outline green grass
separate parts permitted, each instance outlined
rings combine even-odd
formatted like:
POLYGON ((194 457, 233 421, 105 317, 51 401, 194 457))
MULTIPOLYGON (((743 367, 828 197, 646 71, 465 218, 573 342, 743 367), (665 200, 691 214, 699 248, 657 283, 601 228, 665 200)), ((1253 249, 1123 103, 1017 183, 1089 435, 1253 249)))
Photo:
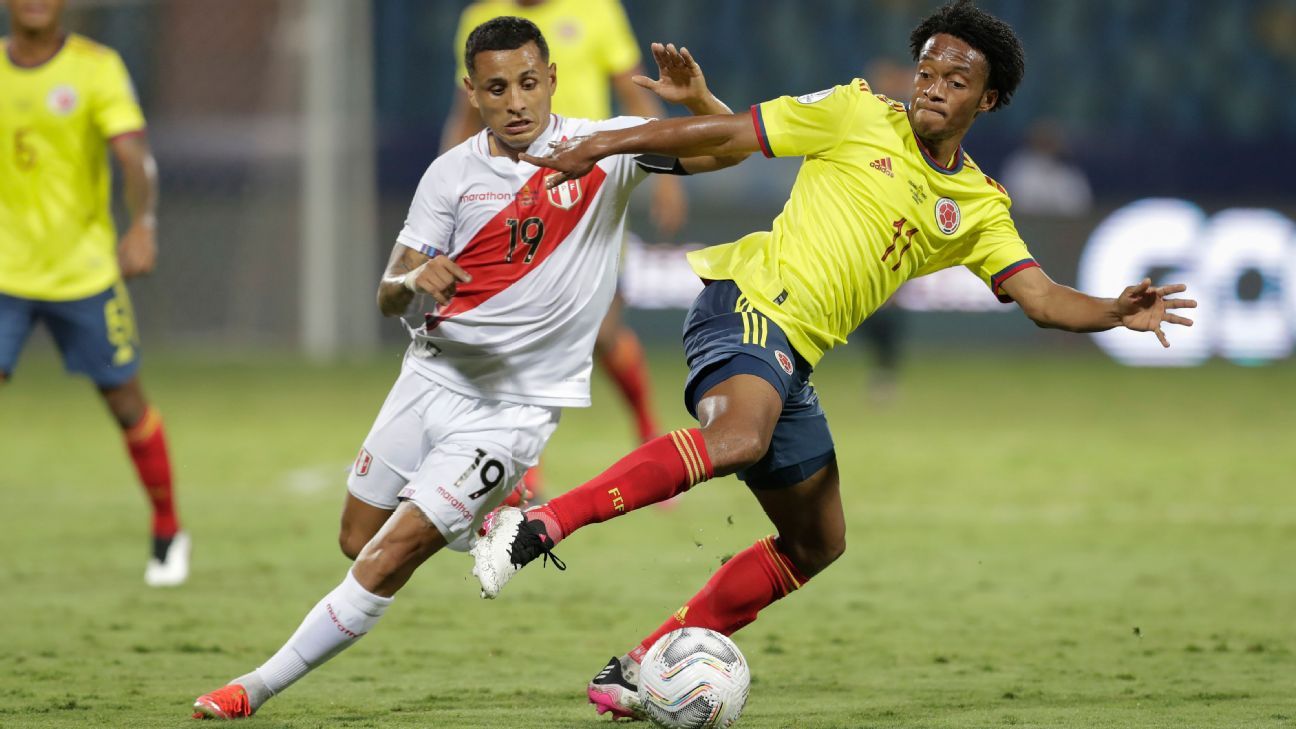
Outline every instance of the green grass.
MULTIPOLYGON (((735 637, 752 665, 754 681, 743 729, 857 727, 1296 727, 1296 631, 1295 366, 1132 371, 1093 356, 1031 358, 914 352, 894 405, 869 405, 857 356, 835 354, 816 376, 839 447, 849 530, 848 552, 836 565, 735 637)), ((339 581, 348 565, 334 543, 346 469, 397 371, 396 354, 371 363, 318 369, 281 357, 236 360, 157 355, 146 362, 145 384, 166 415, 184 517, 196 543, 191 584, 164 592, 143 587, 147 513, 117 436, 87 383, 66 378, 49 354, 32 353, 0 396, 0 727, 184 727, 193 697, 260 663, 285 640, 309 606, 339 581)), ((466 556, 446 552, 425 565, 371 636, 269 704, 249 727, 599 727, 582 693, 587 678, 665 618, 729 555, 769 532, 768 524, 738 482, 725 479, 698 488, 674 511, 649 510, 584 532, 561 547, 569 571, 531 569, 497 602, 480 601, 466 556)), ((551 485, 577 484, 630 447, 630 427, 601 379, 594 409, 568 412, 545 458, 551 485)), ((679 363, 664 355, 655 370, 659 408, 671 426, 686 423, 678 403, 679 363)))

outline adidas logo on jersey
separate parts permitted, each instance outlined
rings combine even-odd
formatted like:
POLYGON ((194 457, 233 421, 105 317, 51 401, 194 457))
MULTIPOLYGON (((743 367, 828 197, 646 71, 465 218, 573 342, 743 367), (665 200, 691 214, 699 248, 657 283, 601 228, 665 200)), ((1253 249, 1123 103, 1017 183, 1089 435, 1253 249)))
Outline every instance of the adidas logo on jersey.
POLYGON ((892 168, 892 162, 890 157, 886 157, 874 161, 869 165, 873 168, 885 174, 889 177, 895 177, 892 168))

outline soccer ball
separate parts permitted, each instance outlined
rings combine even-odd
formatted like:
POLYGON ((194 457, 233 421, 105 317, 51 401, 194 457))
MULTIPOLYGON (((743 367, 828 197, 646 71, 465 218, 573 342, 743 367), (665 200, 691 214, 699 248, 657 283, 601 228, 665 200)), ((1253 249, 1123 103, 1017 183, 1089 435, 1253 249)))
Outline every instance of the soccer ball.
POLYGON ((727 729, 738 720, 748 695, 750 675, 747 663, 737 646, 726 636, 706 628, 686 627, 662 636, 646 654, 641 664, 638 695, 645 712, 657 725, 666 729, 727 729))

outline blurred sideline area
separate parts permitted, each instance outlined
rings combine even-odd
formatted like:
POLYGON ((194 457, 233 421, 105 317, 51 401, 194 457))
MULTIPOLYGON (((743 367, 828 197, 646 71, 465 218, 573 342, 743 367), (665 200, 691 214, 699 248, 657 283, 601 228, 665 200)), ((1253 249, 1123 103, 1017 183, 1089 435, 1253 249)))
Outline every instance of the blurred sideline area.
MULTIPOLYGON (((159 271, 132 285, 146 348, 299 350, 320 358, 359 355, 400 340, 401 327, 377 316, 373 289, 421 173, 434 156, 455 86, 453 34, 464 2, 444 0, 69 0, 68 26, 120 51, 137 85, 162 174, 159 271)), ((1190 365, 1219 355, 1246 365, 1288 358, 1296 331, 1296 203, 1283 161, 1296 158, 1296 96, 1283 92, 1296 69, 1296 0, 1064 0, 980 0, 979 5, 1013 23, 1027 47, 1027 75, 1011 106, 978 122, 965 145, 984 170, 1009 188, 1021 232, 1044 267, 1057 279, 1106 296, 1145 275, 1188 282, 1204 307, 1192 332, 1172 331, 1172 352, 1161 353, 1152 336, 1092 339, 1116 358, 1135 363, 1190 365)), ((909 74, 908 32, 936 0, 624 0, 642 48, 657 40, 686 44, 702 64, 712 88, 736 110, 780 94, 803 94, 863 76, 879 91, 900 95, 909 74)), ((679 240, 660 241, 647 221, 644 195, 632 210, 631 227, 644 242, 629 249, 624 278, 631 319, 646 340, 677 345, 680 311, 697 285, 675 245, 723 242, 767 225, 781 207, 796 171, 796 161, 751 159, 739 171, 688 180, 691 220, 679 240)), ((1039 345, 1085 349, 1091 340, 1039 331, 961 270, 912 282, 896 298, 910 320, 908 336, 916 346, 971 343, 988 348, 1039 345)))

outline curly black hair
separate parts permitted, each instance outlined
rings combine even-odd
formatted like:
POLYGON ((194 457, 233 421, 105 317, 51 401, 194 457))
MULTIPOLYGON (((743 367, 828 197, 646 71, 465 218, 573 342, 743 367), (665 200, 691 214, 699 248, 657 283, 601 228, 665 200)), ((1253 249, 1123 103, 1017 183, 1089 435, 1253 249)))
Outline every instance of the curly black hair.
POLYGON ((976 7, 971 0, 954 0, 944 5, 922 21, 910 34, 910 48, 913 60, 917 61, 925 44, 932 36, 944 33, 959 38, 981 53, 987 60, 989 67, 988 89, 998 90, 998 100, 991 111, 1007 106, 1024 75, 1025 55, 1022 45, 1012 28, 1005 22, 976 7))
POLYGON ((547 43, 539 28, 531 21, 516 16, 502 16, 487 21, 479 25, 470 32, 465 45, 465 65, 470 76, 475 70, 474 57, 481 52, 518 49, 531 41, 537 45, 543 61, 547 64, 549 60, 549 51, 547 43))

